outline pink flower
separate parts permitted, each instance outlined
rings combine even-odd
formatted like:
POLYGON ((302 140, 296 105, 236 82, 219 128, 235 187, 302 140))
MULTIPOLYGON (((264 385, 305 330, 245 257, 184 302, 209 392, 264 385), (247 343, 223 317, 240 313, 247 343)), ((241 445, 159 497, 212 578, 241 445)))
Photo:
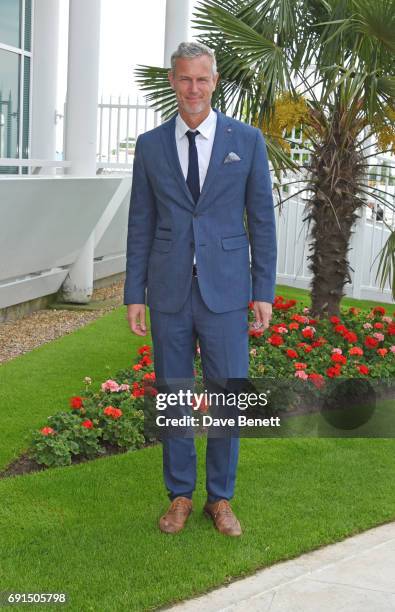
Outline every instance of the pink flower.
POLYGON ((382 319, 383 322, 388 323, 392 323, 392 318, 388 316, 383 316, 382 319))
POLYGON ((383 341, 384 339, 384 334, 377 332, 373 334, 373 338, 374 337, 379 341, 383 341))
POLYGON ((342 354, 342 349, 338 348, 333 348, 332 351, 332 353, 342 354))
POLYGON ((366 329, 371 329, 372 327, 373 326, 369 323, 365 323, 364 325, 363 323, 363 328, 366 329))
POLYGON ((393 345, 390 347, 390 351, 393 353, 395 353, 395 345, 393 345))
POLYGON ((101 387, 102 391, 110 391, 111 393, 120 391, 119 390, 119 385, 114 380, 108 379, 108 380, 103 383, 102 383, 101 387))
POLYGON ((128 384, 124 383, 119 386, 119 391, 128 391, 130 390, 130 386, 128 384))
POLYGON ((256 348, 252 348, 250 351, 250 355, 255 356, 257 355, 257 351, 256 348))
POLYGON ((303 313, 307 314, 308 313, 310 312, 310 308, 306 307, 304 308, 303 309, 303 313))
POLYGON ((295 372, 295 376, 300 378, 300 379, 304 380, 308 379, 308 374, 303 370, 298 370, 295 372))

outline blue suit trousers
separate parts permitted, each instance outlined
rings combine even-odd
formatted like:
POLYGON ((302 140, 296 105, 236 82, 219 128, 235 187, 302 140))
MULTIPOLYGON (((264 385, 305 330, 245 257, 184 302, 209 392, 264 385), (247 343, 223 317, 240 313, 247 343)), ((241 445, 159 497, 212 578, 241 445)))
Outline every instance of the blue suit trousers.
MULTIPOLYGON (((194 361, 197 340, 199 340, 204 380, 246 379, 248 375, 249 354, 248 349, 248 307, 223 313, 216 313, 208 309, 201 295, 198 282, 198 277, 194 276, 188 296, 181 310, 175 313, 165 313, 150 307, 151 330, 154 350, 155 373, 158 380, 173 381, 177 379, 190 380, 194 379, 194 361)), ((206 479, 207 498, 210 503, 220 499, 232 499, 234 492, 239 452, 239 436, 229 435, 221 437, 208 436, 206 452, 206 479)), ((167 437, 162 440, 163 450, 163 472, 165 485, 171 500, 178 496, 191 498, 196 484, 196 453, 193 435, 188 437, 167 437)))

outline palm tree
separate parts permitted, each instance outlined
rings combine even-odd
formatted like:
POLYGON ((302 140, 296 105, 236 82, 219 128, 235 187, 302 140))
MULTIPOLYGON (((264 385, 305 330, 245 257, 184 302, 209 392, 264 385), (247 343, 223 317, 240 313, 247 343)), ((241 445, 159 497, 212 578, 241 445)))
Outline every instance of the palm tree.
MULTIPOLYGON (((345 284, 351 281, 347 254, 353 226, 362 207, 368 198, 378 200, 382 206, 395 210, 383 192, 367 180, 367 170, 372 152, 372 137, 378 144, 379 152, 395 151, 394 106, 395 87, 393 54, 395 46, 395 0, 203 0, 195 11, 194 25, 199 31, 199 40, 215 50, 221 78, 213 102, 217 107, 261 128, 265 136, 270 157, 276 172, 294 167, 284 147, 287 143, 284 127, 292 127, 283 122, 278 129, 278 104, 288 98, 290 105, 303 101, 305 108, 299 119, 310 150, 310 161, 303 166, 300 192, 306 191, 306 219, 310 232, 309 268, 312 272, 311 292, 312 315, 321 317, 338 314, 345 284)), ((138 82, 156 108, 169 115, 175 111, 176 104, 173 92, 167 84, 167 69, 143 66, 137 70, 138 82)))

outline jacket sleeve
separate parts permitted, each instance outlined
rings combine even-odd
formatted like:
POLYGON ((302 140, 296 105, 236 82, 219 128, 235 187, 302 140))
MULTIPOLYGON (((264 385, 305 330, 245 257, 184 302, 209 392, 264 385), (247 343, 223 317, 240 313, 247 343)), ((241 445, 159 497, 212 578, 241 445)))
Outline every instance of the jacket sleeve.
POLYGON ((148 260, 155 231, 156 217, 155 197, 145 169, 141 136, 139 136, 136 143, 133 167, 133 173, 128 222, 126 263, 126 276, 124 288, 124 304, 146 304, 146 293, 148 260))
POLYGON ((250 173, 247 181, 246 200, 247 219, 251 252, 252 300, 273 303, 275 295, 277 250, 276 231, 272 187, 265 141, 260 130, 256 129, 255 149, 250 173))

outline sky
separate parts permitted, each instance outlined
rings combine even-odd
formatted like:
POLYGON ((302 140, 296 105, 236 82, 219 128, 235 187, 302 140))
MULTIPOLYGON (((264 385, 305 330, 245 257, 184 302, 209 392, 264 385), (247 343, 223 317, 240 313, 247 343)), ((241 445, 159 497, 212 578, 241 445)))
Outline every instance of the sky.
MULTIPOLYGON (((133 83, 133 70, 137 64, 163 65, 164 35, 166 0, 101 0, 100 72, 99 77, 99 98, 102 92, 105 97, 131 94, 134 97, 136 93, 133 83)), ((67 54, 68 16, 68 0, 60 0, 59 65, 58 95, 58 108, 62 108, 66 93, 67 54)), ((194 1, 190 4, 192 11, 194 1)))

